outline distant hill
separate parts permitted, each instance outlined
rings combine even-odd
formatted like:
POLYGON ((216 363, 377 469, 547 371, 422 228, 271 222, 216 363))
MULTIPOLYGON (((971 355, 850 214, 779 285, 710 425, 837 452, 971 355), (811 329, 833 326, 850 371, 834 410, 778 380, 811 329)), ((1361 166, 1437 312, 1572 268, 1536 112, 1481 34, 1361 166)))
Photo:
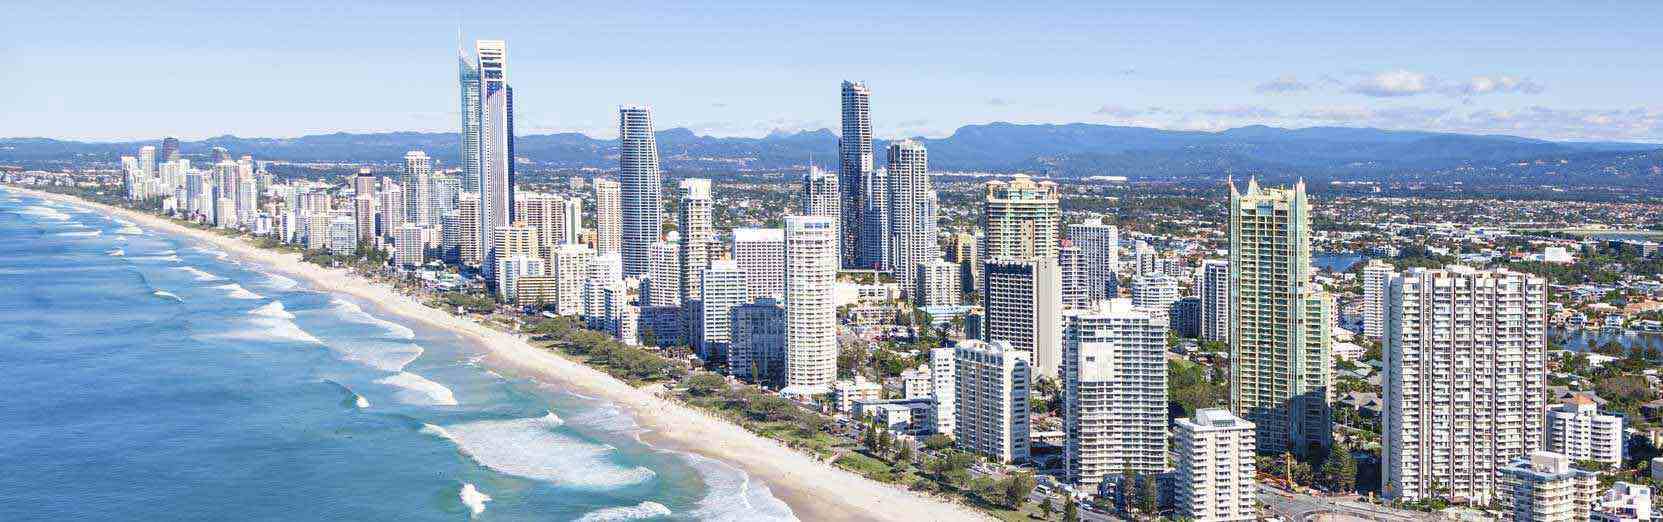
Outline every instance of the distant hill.
MULTIPOLYGON (((1333 127, 1287 129, 1255 125, 1216 132, 1183 131, 1091 124, 989 124, 963 126, 947 138, 925 140, 933 170, 1032 172, 1058 177, 1117 175, 1135 178, 1209 178, 1249 174, 1296 175, 1325 179, 1372 179, 1388 176, 1463 176, 1480 180, 1489 175, 1513 181, 1655 182, 1663 179, 1659 158, 1663 147, 1655 144, 1554 142, 1520 137, 1333 127)), ((774 134, 760 138, 723 138, 700 136, 682 127, 657 132, 664 167, 672 173, 783 169, 803 165, 812 158, 821 165, 835 165, 837 136, 828 129, 774 134)), ((422 150, 446 164, 459 155, 456 133, 393 132, 368 134, 339 133, 283 139, 224 136, 181 143, 185 155, 202 155, 215 146, 264 159, 300 161, 397 162, 407 150, 422 150)), ((541 168, 616 168, 618 142, 572 133, 519 136, 516 145, 517 155, 541 168)), ((0 162, 34 164, 73 161, 111 161, 124 154, 134 154, 143 143, 91 143, 34 138, 0 139, 0 162)), ((886 142, 875 143, 881 165, 886 142)))

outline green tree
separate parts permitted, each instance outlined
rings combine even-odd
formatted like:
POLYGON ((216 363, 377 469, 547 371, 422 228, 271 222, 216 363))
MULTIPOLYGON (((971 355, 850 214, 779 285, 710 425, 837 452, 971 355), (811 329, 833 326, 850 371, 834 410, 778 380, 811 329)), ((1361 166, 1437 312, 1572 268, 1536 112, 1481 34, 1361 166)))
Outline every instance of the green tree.
POLYGON ((1015 474, 1004 480, 1002 486, 1004 499, 1006 506, 1015 509, 1020 508, 1027 497, 1035 487, 1036 481, 1031 473, 1024 472, 1015 474))
POLYGON ((697 397, 706 397, 726 392, 728 387, 725 379, 719 375, 712 373, 699 373, 687 379, 686 383, 689 393, 697 397))
POLYGON ((1044 519, 1049 520, 1054 511, 1052 499, 1048 496, 1041 501, 1039 508, 1044 519))
POLYGON ((1063 513, 1063 522, 1079 522, 1080 520, 1077 503, 1070 494, 1065 502, 1063 513))
POLYGON ((1323 482, 1332 490, 1340 492, 1350 492, 1355 489, 1357 472, 1358 472, 1356 461, 1351 456, 1349 450, 1343 443, 1335 443, 1330 445, 1330 450, 1322 467, 1323 482))
POLYGON ((1150 515, 1155 515, 1158 511, 1158 494, 1155 475, 1144 476, 1138 485, 1138 508, 1143 512, 1150 515))
POLYGON ((940 434, 934 434, 924 439, 924 447, 931 451, 939 451, 953 446, 954 441, 951 436, 940 434))

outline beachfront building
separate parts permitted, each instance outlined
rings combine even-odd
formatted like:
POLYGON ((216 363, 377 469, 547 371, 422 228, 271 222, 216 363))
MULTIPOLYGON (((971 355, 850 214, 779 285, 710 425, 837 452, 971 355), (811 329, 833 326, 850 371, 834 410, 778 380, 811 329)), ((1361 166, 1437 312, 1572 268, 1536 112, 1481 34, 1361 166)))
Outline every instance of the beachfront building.
POLYGON ((942 347, 930 349, 930 372, 931 386, 930 395, 934 403, 934 413, 931 423, 931 432, 947 435, 954 435, 956 425, 956 348, 942 347))
POLYGON ((1310 216, 1303 181, 1288 189, 1262 188, 1251 179, 1245 192, 1238 192, 1233 182, 1230 186, 1229 213, 1231 316, 1236 326, 1230 331, 1231 397, 1232 410, 1255 425, 1258 432, 1255 438, 1261 452, 1270 453, 1319 451, 1330 443, 1329 389, 1331 380, 1330 333, 1332 300, 1314 280, 1310 262, 1310 216))
POLYGON ((1384 496, 1411 502, 1436 495, 1486 504, 1497 497, 1496 470, 1542 446, 1545 395, 1545 280, 1537 276, 1504 270, 1477 270, 1459 265, 1444 269, 1415 268, 1391 279, 1388 301, 1383 370, 1382 463, 1384 496))
POLYGON ((541 276, 547 274, 547 268, 545 260, 539 257, 523 254, 513 254, 497 258, 495 271, 496 279, 496 284, 494 288, 499 298, 505 302, 516 302, 519 278, 525 276, 541 276))
POLYGON ((394 263, 403 266, 422 266, 425 262, 425 229, 415 223, 405 223, 394 231, 394 263))
POLYGON ((1530 452, 1528 456, 1514 459, 1511 463, 1499 469, 1500 483, 1497 500, 1503 512, 1512 520, 1522 522, 1584 522, 1589 521, 1598 485, 1597 474, 1573 468, 1571 459, 1561 454, 1538 450, 1530 452))
POLYGON ((955 402, 955 418, 954 435, 959 449, 984 455, 999 463, 1020 463, 1028 460, 1030 447, 1030 424, 1029 395, 1031 374, 1030 367, 1031 354, 1014 348, 1006 341, 986 342, 967 340, 957 343, 954 354, 955 402))
POLYGON ((828 392, 835 377, 838 351, 836 309, 833 290, 836 280, 838 267, 836 227, 833 219, 823 216, 788 216, 785 221, 786 238, 785 261, 785 324, 786 330, 785 393, 799 395, 816 395, 828 392))
POLYGON ((661 241, 654 242, 648 250, 649 261, 648 270, 643 276, 640 290, 642 302, 654 307, 676 308, 681 306, 680 293, 680 234, 672 231, 661 241))
MULTIPOLYGON (((681 180, 679 184, 679 199, 677 207, 677 230, 680 235, 679 253, 679 301, 685 304, 700 299, 703 272, 710 266, 710 255, 716 243, 712 212, 713 202, 712 184, 709 179, 690 178, 681 180)), ((685 323, 691 330, 697 322, 691 315, 697 313, 690 304, 686 312, 690 314, 685 323)), ((696 341, 696 337, 689 331, 689 338, 696 341)))
POLYGON ((424 151, 413 150, 406 153, 400 183, 404 188, 402 209, 405 220, 420 225, 438 225, 438 216, 432 215, 432 161, 424 151))
POLYGON ((748 302, 747 275, 732 260, 718 260, 710 263, 701 275, 701 293, 691 311, 694 320, 692 341, 699 356, 706 361, 718 361, 725 364, 729 359, 732 311, 735 307, 748 302))
POLYGON ((732 233, 731 256, 740 270, 744 272, 747 284, 748 300, 753 301, 766 298, 778 300, 784 297, 785 240, 783 228, 734 228, 732 233))
POLYGON ((917 300, 912 294, 916 291, 917 267, 940 257, 936 214, 937 196, 932 186, 928 170, 927 151, 922 143, 907 138, 890 144, 887 150, 887 204, 890 245, 887 267, 895 276, 910 299, 917 300))
POLYGON ((1174 452, 1177 458, 1173 500, 1176 516, 1198 522, 1247 522, 1257 520, 1257 492, 1255 480, 1255 426, 1225 409, 1198 409, 1192 418, 1177 420, 1174 427, 1174 452))
POLYGON ((832 401, 838 412, 850 412, 855 402, 872 402, 881 399, 883 388, 881 383, 869 382, 863 376, 856 374, 853 379, 836 381, 832 388, 832 401))
POLYGON ((553 248, 550 258, 550 274, 556 281, 555 298, 549 303, 554 304, 554 313, 558 315, 579 315, 583 313, 585 306, 584 288, 588 282, 594 268, 595 251, 586 245, 570 243, 557 245, 553 248))
POLYGON ((785 311, 777 300, 766 298, 734 307, 731 312, 730 341, 728 368, 730 374, 752 383, 772 388, 783 386, 786 348, 786 339, 784 327, 785 311))
POLYGON ((620 255, 615 253, 599 254, 591 257, 582 291, 584 307, 583 316, 587 324, 593 329, 604 329, 606 314, 606 307, 602 290, 613 281, 622 282, 622 268, 620 255))
POLYGON ((1576 395, 1567 403, 1547 411, 1545 449, 1562 454, 1576 461, 1596 461, 1607 465, 1612 469, 1620 468, 1623 462, 1624 448, 1624 420, 1622 416, 1602 413, 1592 399, 1585 395, 1576 395))
POLYGON ((1095 491, 1104 478, 1130 471, 1150 475, 1166 471, 1167 382, 1165 321, 1133 305, 1129 299, 1100 300, 1094 309, 1069 311, 1066 316, 1061 374, 1064 426, 1068 436, 1064 451, 1069 482, 1084 491, 1095 491))

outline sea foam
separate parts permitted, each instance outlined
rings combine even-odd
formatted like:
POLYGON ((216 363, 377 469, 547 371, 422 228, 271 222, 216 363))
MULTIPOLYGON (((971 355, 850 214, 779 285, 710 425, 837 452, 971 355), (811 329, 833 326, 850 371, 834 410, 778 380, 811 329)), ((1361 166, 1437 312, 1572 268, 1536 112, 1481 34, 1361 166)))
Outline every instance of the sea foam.
POLYGON ((472 484, 464 484, 459 493, 459 498, 462 503, 469 508, 472 515, 476 516, 482 513, 485 509, 485 502, 492 500, 492 497, 481 492, 472 484))
POLYGON ((27 206, 17 212, 43 219, 59 221, 65 221, 70 220, 71 216, 54 208, 43 206, 27 206))
POLYGON ((425 350, 420 346, 410 343, 371 342, 332 342, 330 347, 339 353, 343 359, 387 372, 399 372, 422 355, 425 350))
POLYGON ((322 344, 320 340, 299 326, 292 320, 294 316, 282 308, 281 302, 274 302, 249 311, 250 328, 221 335, 223 337, 261 341, 268 341, 276 339, 307 343, 322 344))
POLYGON ((183 299, 177 295, 167 291, 158 289, 152 292, 153 295, 166 299, 170 299, 179 302, 183 302, 183 299))
POLYGON ((122 227, 115 232, 116 234, 125 235, 141 235, 145 232, 137 226, 128 224, 122 227))
POLYGON ((80 231, 60 232, 56 234, 57 236, 72 237, 98 237, 103 233, 98 230, 91 230, 89 231, 80 231))
POLYGON ((177 266, 173 269, 183 271, 194 275, 196 280, 201 281, 214 281, 223 280, 223 278, 211 273, 192 266, 177 266))
POLYGON ((264 297, 249 291, 238 284, 234 283, 216 286, 214 288, 222 290, 226 292, 228 297, 236 299, 243 299, 250 300, 261 299, 264 297))
POLYGON ((611 456, 617 451, 610 446, 588 442, 554 430, 562 423, 552 412, 544 417, 478 421, 442 427, 424 425, 422 432, 441 437, 456 443, 460 451, 486 467, 504 473, 579 489, 608 490, 642 483, 656 476, 652 470, 642 467, 627 467, 613 462, 611 456))
POLYGON ((272 287, 279 290, 289 290, 297 287, 299 283, 293 279, 281 275, 275 274, 267 273, 267 284, 272 287))
POLYGON ((441 406, 453 406, 458 404, 452 391, 443 385, 413 373, 401 371, 395 374, 376 380, 376 383, 400 389, 395 393, 395 397, 399 402, 407 404, 441 406))
POLYGON ((672 511, 662 504, 650 501, 644 501, 639 504, 632 506, 625 506, 605 508, 590 512, 579 518, 577 522, 607 522, 633 520, 657 517, 665 517, 671 515, 672 511))
POLYGON ((691 514, 693 518, 700 520, 731 521, 798 521, 789 506, 774 496, 766 485, 756 482, 746 473, 728 464, 696 454, 684 454, 706 483, 707 493, 691 514))
POLYGON ((414 339, 414 331, 407 327, 400 324, 378 318, 364 311, 355 303, 337 298, 333 298, 331 302, 335 311, 344 319, 354 322, 378 326, 387 331, 390 336, 402 339, 414 339))

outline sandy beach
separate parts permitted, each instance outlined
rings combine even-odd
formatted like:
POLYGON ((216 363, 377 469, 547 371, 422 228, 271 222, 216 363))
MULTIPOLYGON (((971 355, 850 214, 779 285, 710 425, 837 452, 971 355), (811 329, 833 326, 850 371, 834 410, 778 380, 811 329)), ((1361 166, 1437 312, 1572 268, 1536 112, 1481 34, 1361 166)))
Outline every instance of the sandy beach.
POLYGON ((992 518, 968 507, 870 480, 836 468, 738 426, 636 388, 603 373, 528 344, 525 339, 431 308, 382 284, 376 284, 342 269, 326 269, 300 260, 300 255, 266 250, 239 239, 179 225, 158 216, 89 202, 70 196, 20 189, 35 196, 86 206, 155 229, 209 243, 242 260, 256 263, 275 273, 307 280, 320 289, 346 294, 376 303, 392 314, 450 330, 478 341, 490 353, 483 361, 491 366, 612 402, 627 410, 647 432, 643 439, 660 447, 691 452, 732 464, 767 484, 803 520, 888 520, 899 521, 988 520, 992 518))

